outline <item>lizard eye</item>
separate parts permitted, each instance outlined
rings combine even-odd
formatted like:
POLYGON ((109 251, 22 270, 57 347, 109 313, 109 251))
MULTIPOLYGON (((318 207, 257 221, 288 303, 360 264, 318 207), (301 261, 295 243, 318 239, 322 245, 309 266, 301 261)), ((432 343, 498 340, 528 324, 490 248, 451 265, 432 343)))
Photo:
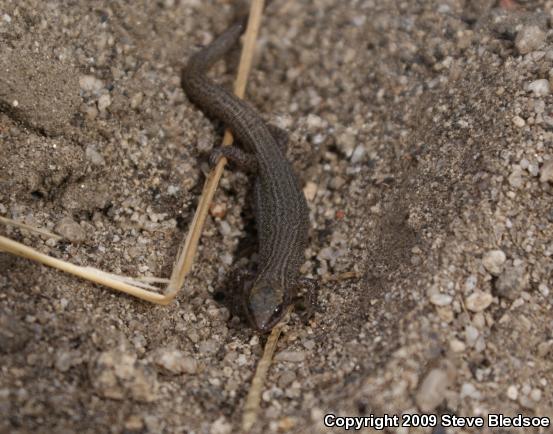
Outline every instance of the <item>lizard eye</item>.
POLYGON ((282 305, 278 305, 273 311, 272 317, 274 318, 278 318, 281 314, 283 310, 283 306, 282 305))

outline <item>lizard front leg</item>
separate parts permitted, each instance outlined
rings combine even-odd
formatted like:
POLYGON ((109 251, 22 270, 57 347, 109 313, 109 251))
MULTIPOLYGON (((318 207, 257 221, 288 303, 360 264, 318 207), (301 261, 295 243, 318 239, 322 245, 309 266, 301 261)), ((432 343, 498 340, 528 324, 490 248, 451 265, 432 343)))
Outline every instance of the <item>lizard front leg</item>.
POLYGON ((254 154, 248 153, 244 151, 240 148, 235 146, 221 146, 214 149, 211 154, 209 160, 211 166, 214 167, 223 156, 230 162, 236 165, 240 169, 245 172, 255 174, 257 171, 257 160, 254 154))
POLYGON ((317 303, 317 297, 319 289, 319 282, 313 279, 301 277, 296 280, 296 295, 292 298, 292 303, 299 307, 300 312, 299 314, 303 321, 306 322, 314 315, 317 303), (305 291, 300 292, 302 288, 305 291))

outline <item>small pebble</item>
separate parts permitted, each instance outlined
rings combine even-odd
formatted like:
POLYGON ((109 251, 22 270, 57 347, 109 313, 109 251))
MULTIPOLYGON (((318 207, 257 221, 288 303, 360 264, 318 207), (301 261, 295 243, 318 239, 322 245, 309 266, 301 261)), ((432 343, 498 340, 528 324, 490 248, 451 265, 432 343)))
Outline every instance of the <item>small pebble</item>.
POLYGON ((175 185, 169 185, 167 188, 167 194, 171 196, 176 196, 179 191, 180 191, 180 187, 175 185))
POLYGON ((538 287, 539 292, 545 297, 548 297, 550 293, 550 291, 547 285, 543 283, 540 283, 538 287))
POLYGON ((222 236, 228 236, 232 233, 232 229, 229 223, 225 220, 221 220, 219 224, 219 230, 222 236))
POLYGON ((195 359, 186 355, 179 350, 169 349, 164 349, 158 353, 155 359, 155 363, 161 368, 170 373, 176 375, 184 373, 193 374, 197 373, 197 363, 195 359))
POLYGON ((144 424, 141 417, 137 415, 130 415, 125 422, 125 426, 126 430, 131 431, 141 431, 144 426, 144 424))
POLYGON ((325 120, 314 114, 309 114, 307 118, 307 126, 309 129, 313 129, 322 128, 327 125, 325 120))
POLYGON ((121 350, 112 350, 101 353, 90 369, 90 379, 94 388, 99 395, 106 398, 118 400, 129 398, 139 402, 150 402, 155 401, 158 397, 158 390, 159 386, 156 375, 138 362, 135 354, 121 350))
POLYGON ((225 203, 215 203, 211 205, 210 210, 210 214, 214 217, 223 218, 226 214, 227 210, 226 205, 225 203))
POLYGON ((104 85, 103 81, 91 75, 84 75, 79 78, 79 85, 82 90, 88 92, 96 92, 102 89, 104 85))
POLYGON ((542 392, 540 389, 536 388, 534 388, 530 393, 530 397, 533 401, 538 402, 541 400, 542 396, 542 392))
POLYGON ((540 182, 545 183, 545 182, 549 182, 553 183, 553 159, 550 159, 544 163, 540 170, 540 182))
POLYGON ((466 343, 470 346, 474 346, 479 336, 479 331, 475 327, 471 325, 467 325, 465 328, 465 337, 466 343))
POLYGON ((216 352, 218 350, 219 346, 215 340, 209 339, 208 340, 202 341, 199 345, 199 352, 202 353, 212 354, 216 352))
POLYGON ((6 313, 2 310, 0 310, 0 354, 5 354, 16 353, 22 350, 32 336, 32 335, 22 321, 16 316, 6 313))
POLYGON ((524 127, 526 123, 524 119, 519 116, 514 116, 512 119, 513 124, 517 127, 519 128, 523 128, 524 127))
POLYGON ((318 187, 317 184, 311 181, 308 181, 305 186, 303 190, 305 196, 308 202, 309 200, 310 202, 314 200, 317 192, 318 187))
POLYGON ((548 80, 544 79, 541 79, 534 81, 529 84, 528 89, 530 91, 537 97, 542 97, 547 96, 550 92, 550 85, 548 80))
POLYGON ((480 312, 484 310, 489 307, 493 300, 493 296, 486 292, 481 291, 477 291, 469 295, 465 300, 465 304, 468 309, 473 312, 480 312))
POLYGON ((354 150, 351 157, 351 162, 355 164, 360 163, 363 159, 366 153, 366 148, 362 145, 358 145, 354 150))
POLYGON ((221 416, 212 424, 209 433, 212 434, 228 434, 232 433, 232 424, 226 420, 225 416, 221 416))
POLYGON ((105 161, 103 157, 96 149, 93 145, 88 145, 85 151, 85 155, 88 161, 95 165, 101 166, 105 164, 105 161))
POLYGON ((103 94, 98 100, 98 108, 100 112, 104 112, 111 104, 111 98, 109 94, 103 94))
POLYGON ((497 279, 495 283, 495 288, 499 296, 512 300, 516 299, 522 291, 526 289, 528 284, 528 279, 524 269, 521 267, 510 266, 505 269, 497 279))
POLYGON ((345 131, 336 138, 336 143, 341 152, 348 157, 351 157, 356 146, 357 140, 356 136, 352 130, 348 129, 345 131))
POLYGON ((521 187, 523 183, 522 172, 520 166, 516 165, 514 166, 513 167, 513 171, 508 178, 508 181, 511 186, 517 189, 521 187))
POLYGON ((432 369, 427 375, 421 384, 415 398, 419 409, 424 412, 431 412, 443 402, 447 390, 449 386, 449 380, 447 372, 441 369, 432 369))
POLYGON ((467 292, 472 292, 476 287, 478 280, 476 275, 472 274, 469 276, 468 276, 464 284, 464 290, 467 292))
POLYGON ((303 362, 305 359, 305 352, 301 351, 282 351, 275 356, 275 360, 277 361, 292 362, 296 363, 303 362))
POLYGON ((283 389, 284 389, 289 386, 292 382, 296 380, 296 376, 294 372, 290 371, 287 370, 282 373, 279 378, 278 382, 278 386, 283 389))
POLYGON ((430 302, 435 305, 438 306, 446 306, 452 303, 453 298, 450 295, 442 293, 433 293, 430 297, 430 302))
POLYGON ((468 397, 474 399, 479 399, 481 398, 481 394, 472 383, 464 383, 461 388, 460 394, 460 398, 462 399, 466 397, 468 397))
POLYGON ((524 55, 538 49, 545 42, 546 34, 541 28, 536 25, 527 25, 522 28, 517 34, 515 41, 515 45, 519 53, 524 55))
POLYGON ((136 109, 142 104, 143 98, 144 96, 142 92, 138 92, 132 96, 130 103, 132 109, 136 109))
POLYGON ((62 372, 67 372, 71 367, 77 363, 78 354, 73 352, 69 351, 60 350, 56 355, 55 365, 56 369, 62 372))
POLYGON ((450 348, 452 351, 457 353, 464 352, 466 348, 465 344, 461 341, 457 339, 452 339, 449 343, 450 348))
POLYGON ((491 250, 484 254, 482 261, 483 265, 488 272, 493 275, 497 276, 502 272, 504 264, 506 260, 506 254, 501 250, 491 250))
POLYGON ((56 226, 55 229, 56 233, 57 233, 66 239, 72 242, 83 242, 86 238, 86 234, 83 228, 76 222, 72 218, 68 217, 64 217, 56 226))
POLYGON ((518 397, 518 390, 516 386, 512 385, 510 385, 507 390, 507 397, 511 400, 516 401, 518 397))

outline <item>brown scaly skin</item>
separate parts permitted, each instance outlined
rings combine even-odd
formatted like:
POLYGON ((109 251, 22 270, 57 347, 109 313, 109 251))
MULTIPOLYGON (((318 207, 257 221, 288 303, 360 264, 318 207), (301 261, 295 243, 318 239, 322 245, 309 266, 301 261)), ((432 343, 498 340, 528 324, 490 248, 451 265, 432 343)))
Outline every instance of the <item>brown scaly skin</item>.
POLYGON ((220 120, 232 131, 236 141, 245 147, 245 151, 236 147, 223 147, 215 150, 212 160, 217 160, 223 156, 256 174, 254 204, 259 242, 259 270, 253 281, 244 283, 244 305, 247 317, 257 330, 264 333, 270 331, 282 318, 288 305, 294 301, 299 286, 303 283, 299 276, 299 269, 303 262, 309 225, 308 208, 297 178, 290 163, 285 156, 286 140, 281 132, 266 124, 253 107, 207 78, 206 71, 237 42, 244 28, 244 24, 235 24, 228 29, 208 46, 191 57, 181 76, 182 87, 189 99, 208 115, 220 120))

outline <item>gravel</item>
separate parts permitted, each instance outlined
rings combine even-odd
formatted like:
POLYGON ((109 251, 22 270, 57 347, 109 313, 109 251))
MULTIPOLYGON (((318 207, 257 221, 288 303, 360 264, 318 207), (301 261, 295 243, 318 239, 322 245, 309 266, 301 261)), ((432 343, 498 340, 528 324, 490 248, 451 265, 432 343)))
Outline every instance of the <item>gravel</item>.
MULTIPOLYGON (((466 416, 495 412, 553 417, 551 307, 553 241, 552 193, 553 117, 550 112, 553 57, 550 1, 387 1, 272 2, 266 10, 246 98, 267 120, 291 133, 287 155, 300 178, 310 209, 311 230, 302 275, 317 279, 320 287, 313 315, 306 319, 298 309, 284 327, 263 393, 262 408, 252 434, 286 432, 322 433, 324 414, 395 414, 445 411, 466 416)), ((129 276, 167 277, 192 218, 208 169, 208 153, 220 143, 222 129, 189 102, 179 87, 181 69, 190 55, 224 29, 233 18, 232 2, 167 1, 131 3, 75 0, 60 8, 35 0, 4 2, 0 24, 0 214, 65 235, 59 243, 2 225, 0 232, 57 258, 129 276)), ((0 255, 0 413, 0 432, 238 432, 248 388, 267 339, 249 328, 241 313, 240 285, 235 285, 235 272, 256 267, 257 245, 250 177, 229 166, 216 193, 186 286, 170 306, 154 306, 22 259, 0 255)), ((233 83, 236 55, 216 64, 211 76, 227 87, 233 83)))

